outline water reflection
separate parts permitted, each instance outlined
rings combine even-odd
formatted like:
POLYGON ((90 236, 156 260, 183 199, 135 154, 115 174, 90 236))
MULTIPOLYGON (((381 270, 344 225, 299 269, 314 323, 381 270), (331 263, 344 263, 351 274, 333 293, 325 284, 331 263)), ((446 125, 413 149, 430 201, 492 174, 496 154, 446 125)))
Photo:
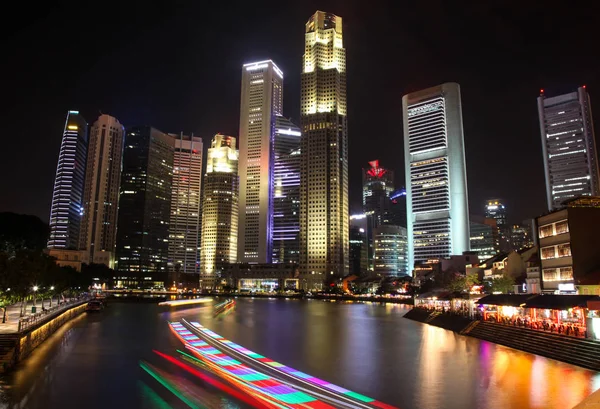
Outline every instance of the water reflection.
POLYGON ((452 332, 404 319, 405 306, 368 303, 333 303, 321 301, 238 299, 235 309, 227 315, 215 317, 211 307, 204 306, 187 309, 170 309, 148 304, 113 304, 101 314, 81 317, 64 326, 46 343, 39 348, 10 376, 4 378, 0 390, 3 405, 6 409, 48 407, 103 409, 107 407, 152 408, 181 407, 181 401, 137 367, 142 359, 181 382, 193 396, 203 396, 213 407, 236 408, 241 406, 218 390, 212 389, 197 379, 190 379, 155 357, 153 349, 172 354, 180 345, 167 329, 167 322, 185 318, 199 322, 229 339, 263 355, 338 385, 405 409, 535 408, 556 409, 571 408, 600 386, 600 377, 598 373, 456 334, 452 332))

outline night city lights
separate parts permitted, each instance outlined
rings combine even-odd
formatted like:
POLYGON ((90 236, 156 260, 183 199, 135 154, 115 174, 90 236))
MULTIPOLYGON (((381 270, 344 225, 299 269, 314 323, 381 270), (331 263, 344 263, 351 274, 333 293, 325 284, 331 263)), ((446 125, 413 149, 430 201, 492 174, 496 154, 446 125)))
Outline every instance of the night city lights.
POLYGON ((544 8, 535 3, 378 2, 374 3, 315 1, 270 4, 234 2, 11 4, 4 44, 5 131, 0 192, 0 406, 10 408, 257 409, 583 409, 600 407, 600 261, 596 235, 600 228, 600 168, 596 138, 600 56, 595 51, 599 16, 584 2, 544 8))

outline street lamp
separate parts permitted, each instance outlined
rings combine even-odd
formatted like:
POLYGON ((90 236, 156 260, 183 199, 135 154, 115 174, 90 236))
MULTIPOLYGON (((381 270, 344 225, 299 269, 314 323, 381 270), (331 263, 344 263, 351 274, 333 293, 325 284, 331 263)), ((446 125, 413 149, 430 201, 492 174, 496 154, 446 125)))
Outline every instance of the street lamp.
POLYGON ((50 297, 51 295, 50 301, 49 308, 52 308, 52 306, 53 292, 55 287, 53 286, 51 286, 50 289, 51 292, 50 297))
POLYGON ((32 313, 35 313, 36 311, 36 295, 38 288, 38 286, 37 285, 32 287, 34 295, 33 300, 32 313))

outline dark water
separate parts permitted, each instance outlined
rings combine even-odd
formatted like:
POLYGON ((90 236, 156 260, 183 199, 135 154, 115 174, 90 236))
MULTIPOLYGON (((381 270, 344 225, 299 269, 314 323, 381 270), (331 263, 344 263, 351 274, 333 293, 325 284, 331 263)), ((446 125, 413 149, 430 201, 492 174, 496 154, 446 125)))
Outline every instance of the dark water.
POLYGON ((12 375, 3 379, 0 408, 189 408, 186 404, 140 368, 139 362, 144 361, 170 382, 179 384, 200 407, 233 409, 247 407, 207 384, 186 374, 153 353, 153 349, 172 355, 182 346, 168 330, 167 321, 184 318, 196 320, 221 335, 256 352, 307 373, 404 409, 529 408, 571 408, 600 386, 600 373, 594 372, 474 339, 401 318, 407 308, 399 305, 388 305, 289 300, 239 299, 235 310, 227 315, 214 318, 211 306, 172 311, 150 304, 113 304, 102 313, 82 316, 64 326, 17 368, 12 375))

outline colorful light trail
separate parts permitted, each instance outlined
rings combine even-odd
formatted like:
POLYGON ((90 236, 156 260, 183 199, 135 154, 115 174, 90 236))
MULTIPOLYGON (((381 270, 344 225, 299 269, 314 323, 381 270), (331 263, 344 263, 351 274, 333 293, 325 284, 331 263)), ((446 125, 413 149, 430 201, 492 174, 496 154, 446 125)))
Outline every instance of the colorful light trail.
POLYGON ((158 303, 159 306, 169 306, 173 307, 180 306, 200 304, 213 302, 213 298, 197 298, 195 299, 188 299, 176 300, 166 301, 158 303))
POLYGON ((179 322, 169 323, 174 332, 186 346, 200 358, 214 369, 216 373, 226 374, 228 378, 233 378, 239 383, 243 383, 253 391, 253 396, 262 398, 264 400, 273 400, 285 408, 305 408, 324 409, 333 407, 305 393, 284 384, 275 378, 257 371, 221 352, 192 333, 179 322))
MULTIPOLYGON (((346 389, 302 372, 270 359, 247 349, 224 338, 196 322, 186 323, 186 324, 217 345, 221 344, 224 349, 230 349, 261 366, 266 366, 269 370, 281 373, 283 375, 296 380, 299 385, 309 385, 317 391, 326 391, 336 396, 343 397, 345 402, 355 402, 351 407, 375 407, 385 409, 398 409, 394 407, 366 396, 346 389)), ((220 366, 226 370, 229 376, 233 376, 244 381, 250 382, 254 386, 265 386, 266 390, 262 392, 271 393, 289 394, 291 400, 295 385, 280 387, 281 381, 266 374, 253 369, 239 361, 227 355, 223 354, 220 350, 198 337, 193 338, 194 334, 181 323, 171 323, 171 327, 181 340, 185 343, 187 348, 195 353, 198 357, 220 366)), ((304 405, 301 407, 332 407, 321 401, 321 406, 304 405)), ((296 391, 302 398, 309 395, 296 391)), ((296 404, 301 402, 290 401, 289 403, 296 404)), ((316 396, 322 396, 318 392, 316 396)))

